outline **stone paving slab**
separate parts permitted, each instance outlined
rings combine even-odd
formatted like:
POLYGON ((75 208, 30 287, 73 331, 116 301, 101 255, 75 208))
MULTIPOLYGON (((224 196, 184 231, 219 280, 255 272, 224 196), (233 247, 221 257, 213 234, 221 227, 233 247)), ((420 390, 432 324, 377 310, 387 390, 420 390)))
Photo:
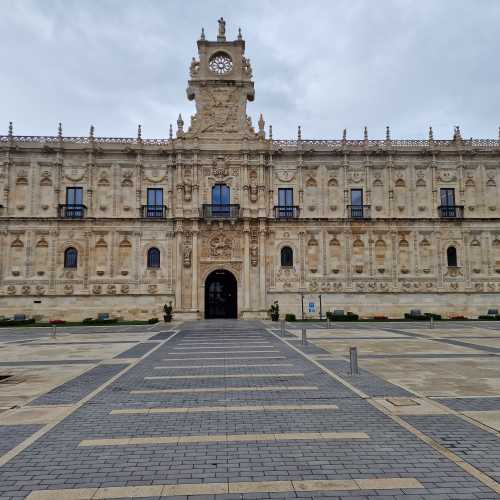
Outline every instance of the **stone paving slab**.
MULTIPOLYGON (((395 498, 456 499, 465 493, 469 500, 500 497, 491 489, 420 439, 280 339, 269 334, 258 322, 212 321, 185 323, 178 334, 158 343, 157 349, 138 360, 122 375, 0 468, 0 499, 25 498, 33 491, 52 490, 112 488, 143 486, 208 485, 226 483, 276 484, 283 481, 301 484, 305 481, 348 481, 366 485, 357 491, 295 489, 286 492, 274 491, 272 485, 247 492, 188 494, 198 490, 169 489, 171 498, 212 498, 219 500, 262 498, 330 498, 371 499, 395 498), (257 390, 276 383, 274 374, 283 373, 281 367, 243 366, 239 369, 204 366, 213 362, 202 359, 206 354, 180 354, 177 348, 195 337, 217 342, 224 341, 225 335, 244 341, 250 338, 268 341, 283 359, 294 366, 286 369, 304 375, 300 383, 318 389, 306 390, 289 390, 298 383, 295 377, 281 377, 282 390, 263 391, 257 390), (335 410, 292 410, 285 408, 266 411, 217 411, 157 414, 151 412, 115 414, 111 411, 159 407, 174 408, 272 404, 277 405, 335 405, 335 410), (250 377, 245 380, 231 378, 151 380, 145 378, 159 374, 155 367, 175 359, 175 365, 197 356, 199 368, 186 370, 187 374, 265 374, 262 378, 250 377), (252 433, 267 434, 280 433, 289 435, 290 439, 267 441, 211 441, 209 436, 228 435, 247 435, 252 433), (290 435, 308 433, 366 433, 369 439, 347 439, 293 440, 290 435), (368 481, 395 478, 418 480, 422 488, 367 489, 377 484, 368 481), (132 438, 147 438, 142 444, 113 446, 79 446, 83 440, 132 438), (175 445, 155 443, 154 436, 205 436, 205 442, 179 442, 175 445), (188 392, 139 394, 133 392, 148 389, 182 390, 188 392), (213 392, 196 393, 200 389, 218 389, 213 392)), ((121 370, 125 365, 101 365, 80 376, 71 390, 60 388, 58 404, 66 395, 83 397, 112 376, 110 371, 95 372, 86 382, 84 377, 94 370, 112 367, 121 370)), ((236 365, 242 349, 228 349, 221 356, 224 364, 236 365)), ((162 370, 165 375, 179 374, 178 368, 162 370)), ((343 376, 340 366, 333 370, 343 376)))

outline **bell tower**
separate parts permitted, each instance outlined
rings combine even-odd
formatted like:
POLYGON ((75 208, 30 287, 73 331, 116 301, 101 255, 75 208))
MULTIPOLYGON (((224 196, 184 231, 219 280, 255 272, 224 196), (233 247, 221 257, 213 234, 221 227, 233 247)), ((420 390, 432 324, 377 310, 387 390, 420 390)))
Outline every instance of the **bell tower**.
POLYGON ((244 137, 256 137, 255 132, 246 113, 246 100, 254 101, 254 85, 251 80, 252 72, 249 59, 245 57, 245 42, 242 37, 240 28, 236 40, 230 41, 226 39, 225 20, 220 17, 217 40, 213 41, 206 40, 203 28, 200 38, 197 42, 199 60, 193 58, 190 68, 190 79, 188 83, 187 96, 189 100, 194 100, 196 105, 196 113, 191 119, 191 124, 187 133, 191 136, 229 134, 244 137))

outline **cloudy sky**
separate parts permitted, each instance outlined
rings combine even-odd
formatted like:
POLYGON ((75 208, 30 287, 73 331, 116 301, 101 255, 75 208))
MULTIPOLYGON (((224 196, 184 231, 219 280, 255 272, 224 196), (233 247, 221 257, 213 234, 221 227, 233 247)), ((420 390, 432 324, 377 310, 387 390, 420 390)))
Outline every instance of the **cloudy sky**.
POLYGON ((257 96, 247 109, 255 122, 261 111, 277 138, 295 138, 298 124, 302 126, 303 138, 340 138, 343 127, 348 129, 348 137, 361 138, 366 124, 371 138, 383 138, 386 125, 390 125, 393 138, 425 138, 430 124, 438 138, 451 138, 453 125, 460 125, 463 137, 497 137, 500 120, 500 0, 278 0, 177 0, 1 0, 0 133, 5 133, 9 120, 13 120, 16 134, 56 134, 58 121, 62 121, 65 135, 87 135, 90 123, 96 126, 96 136, 135 136, 138 123, 142 123, 145 137, 165 137, 180 111, 186 120, 194 111, 194 104, 186 99, 185 91, 191 57, 196 55, 196 43, 203 25, 208 39, 215 39, 220 15, 227 20, 227 38, 235 38, 240 25, 247 43, 247 56, 251 59, 257 96))

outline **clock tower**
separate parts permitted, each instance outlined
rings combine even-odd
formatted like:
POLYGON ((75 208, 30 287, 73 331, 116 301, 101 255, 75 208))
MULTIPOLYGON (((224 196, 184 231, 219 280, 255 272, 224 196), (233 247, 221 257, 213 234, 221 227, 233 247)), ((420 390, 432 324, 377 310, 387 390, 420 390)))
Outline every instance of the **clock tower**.
POLYGON ((246 113, 246 102, 254 100, 254 85, 251 80, 252 72, 249 59, 245 57, 245 42, 242 38, 240 29, 236 40, 229 41, 226 39, 225 22, 223 18, 218 20, 219 25, 217 41, 206 41, 203 28, 200 38, 197 43, 199 60, 193 58, 190 69, 190 79, 188 83, 187 94, 189 100, 194 100, 196 105, 196 113, 191 119, 191 124, 186 134, 192 137, 205 136, 214 136, 222 134, 233 134, 239 137, 249 137, 255 138, 256 134, 246 113))

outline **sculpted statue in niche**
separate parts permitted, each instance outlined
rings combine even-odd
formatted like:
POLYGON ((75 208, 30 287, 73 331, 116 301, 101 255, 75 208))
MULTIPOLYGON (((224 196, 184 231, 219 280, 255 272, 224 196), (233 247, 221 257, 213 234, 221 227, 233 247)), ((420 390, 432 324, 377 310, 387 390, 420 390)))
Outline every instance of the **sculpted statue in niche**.
POLYGON ((479 240, 475 239, 470 243, 471 250, 470 252, 471 268, 473 273, 477 274, 481 273, 482 264, 481 245, 479 240))
POLYGON ((258 201, 258 190, 257 173, 254 169, 249 172, 249 197, 251 202, 254 203, 258 201))
POLYGON ((184 267, 188 268, 191 267, 191 261, 192 251, 191 246, 187 245, 184 246, 183 255, 183 259, 184 267))
POLYGON ((250 257, 252 266, 257 266, 258 262, 258 247, 256 244, 252 244, 250 248, 250 257))

